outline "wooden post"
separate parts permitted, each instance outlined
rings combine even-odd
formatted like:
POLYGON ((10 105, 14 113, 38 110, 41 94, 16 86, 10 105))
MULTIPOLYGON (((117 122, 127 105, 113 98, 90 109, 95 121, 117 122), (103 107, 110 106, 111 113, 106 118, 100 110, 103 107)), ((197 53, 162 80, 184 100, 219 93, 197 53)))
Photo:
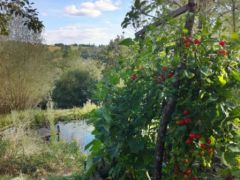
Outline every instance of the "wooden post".
MULTIPOLYGON (((171 117, 175 110, 177 99, 177 94, 178 93, 174 93, 171 97, 169 97, 166 104, 163 109, 162 116, 157 134, 156 150, 156 154, 155 161, 156 159, 155 166, 155 180, 161 180, 162 178, 162 167, 164 154, 165 150, 164 146, 165 144, 165 140, 167 132, 167 127, 171 119, 171 117)), ((188 5, 188 9, 189 11, 186 22, 185 27, 188 31, 190 37, 191 36, 194 23, 195 16, 194 14, 196 5, 195 0, 189 0, 188 5)), ((177 92, 178 91, 180 82, 179 77, 180 72, 185 68, 185 61, 186 57, 183 53, 182 61, 180 65, 177 69, 175 74, 176 80, 173 85, 173 86, 176 91, 177 92)))

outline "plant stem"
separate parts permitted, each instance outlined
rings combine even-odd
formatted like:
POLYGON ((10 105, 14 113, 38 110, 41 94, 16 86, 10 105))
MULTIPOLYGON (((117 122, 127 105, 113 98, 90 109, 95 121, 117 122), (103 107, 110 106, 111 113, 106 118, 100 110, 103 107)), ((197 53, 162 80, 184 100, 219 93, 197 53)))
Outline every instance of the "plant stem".
MULTIPOLYGON (((162 167, 164 154, 165 150, 164 146, 165 144, 165 140, 167 132, 167 127, 171 119, 171 117, 175 110, 177 100, 177 96, 180 82, 179 74, 185 67, 186 54, 183 54, 183 56, 182 61, 180 65, 177 69, 175 74, 176 80, 173 85, 173 88, 176 90, 174 94, 170 97, 169 98, 166 104, 163 109, 162 116, 157 134, 156 150, 155 175, 155 180, 161 180, 162 178, 162 167)), ((188 14, 186 22, 185 27, 188 31, 189 36, 191 36, 195 18, 195 13, 194 15, 196 5, 195 0, 189 0, 188 2, 189 10, 189 14, 188 14)))

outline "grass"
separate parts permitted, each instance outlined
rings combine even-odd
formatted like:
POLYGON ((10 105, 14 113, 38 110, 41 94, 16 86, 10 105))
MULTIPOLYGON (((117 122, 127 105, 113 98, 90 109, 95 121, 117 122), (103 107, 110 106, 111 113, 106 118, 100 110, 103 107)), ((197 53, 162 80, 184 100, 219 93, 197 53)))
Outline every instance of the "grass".
POLYGON ((54 131, 56 122, 61 121, 69 122, 67 121, 87 119, 91 111, 98 107, 90 102, 88 102, 81 108, 77 108, 62 110, 49 110, 45 111, 37 109, 22 111, 18 112, 14 111, 10 114, 0 116, 0 180, 6 180, 15 178, 13 177, 18 177, 18 179, 40 179, 42 178, 51 180, 52 179, 82 179, 81 176, 83 173, 86 156, 80 151, 79 146, 76 142, 69 143, 61 142, 63 141, 58 142, 54 131), (52 133, 51 140, 50 142, 46 142, 37 135, 36 129, 46 126, 50 128, 52 133))
MULTIPOLYGON (((80 150, 78 144, 75 142, 70 143, 66 143, 62 141, 58 142, 54 132, 50 142, 46 142, 37 135, 35 130, 31 128, 31 120, 30 123, 25 118, 26 122, 22 122, 14 125, 14 129, 4 132, 0 138, 0 179, 5 179, 15 177, 27 178, 32 179, 37 179, 49 177, 54 176, 69 176, 73 174, 83 174, 84 164, 86 157, 80 150)), ((53 115, 50 113, 48 118, 51 129, 51 131, 54 131, 53 115)), ((17 112, 17 115, 12 116, 20 116, 17 112)))
POLYGON ((47 110, 34 109, 16 112, 17 111, 14 111, 10 114, 4 115, 0 115, 0 132, 14 125, 14 124, 18 124, 23 122, 28 124, 33 128, 43 127, 45 126, 49 127, 49 113, 53 118, 53 122, 55 123, 59 121, 63 121, 66 122, 74 120, 86 119, 91 111, 97 108, 97 106, 90 102, 88 102, 81 108, 64 109, 60 110, 47 110))

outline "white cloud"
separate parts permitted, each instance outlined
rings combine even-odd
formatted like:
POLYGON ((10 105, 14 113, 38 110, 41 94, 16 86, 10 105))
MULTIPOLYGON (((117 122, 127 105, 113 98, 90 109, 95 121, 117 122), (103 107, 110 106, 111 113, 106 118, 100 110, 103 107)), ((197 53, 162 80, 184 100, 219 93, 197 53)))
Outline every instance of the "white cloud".
POLYGON ((42 12, 40 15, 44 16, 42 17, 47 17, 48 15, 48 13, 46 12, 42 12))
POLYGON ((72 26, 67 26, 59 28, 55 30, 51 30, 47 31, 44 33, 44 37, 46 41, 47 44, 63 43, 68 44, 78 43, 81 44, 97 44, 95 45, 104 44, 108 44, 110 40, 115 38, 118 34, 121 34, 121 30, 117 27, 100 27, 88 26, 74 25, 70 25, 72 26))
POLYGON ((95 17, 99 16, 105 11, 114 11, 118 9, 119 9, 119 2, 115 3, 112 2, 112 0, 97 0, 94 2, 85 2, 81 3, 79 7, 75 6, 77 5, 72 5, 65 7, 65 13, 66 13, 70 15, 81 16, 86 16, 95 17))

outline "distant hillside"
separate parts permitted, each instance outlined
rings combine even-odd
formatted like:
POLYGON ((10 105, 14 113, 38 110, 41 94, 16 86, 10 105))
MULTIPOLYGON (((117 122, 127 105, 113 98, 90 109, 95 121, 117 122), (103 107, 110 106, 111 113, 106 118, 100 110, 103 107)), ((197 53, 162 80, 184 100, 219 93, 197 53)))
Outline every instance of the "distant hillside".
POLYGON ((81 44, 78 45, 78 44, 67 45, 63 44, 59 43, 61 44, 49 45, 48 46, 49 50, 52 52, 59 52, 63 53, 63 56, 70 56, 74 54, 76 58, 76 55, 84 59, 99 60, 101 60, 100 61, 105 59, 103 55, 104 54, 103 51, 105 51, 108 46, 103 45, 97 46, 93 45, 81 44))

